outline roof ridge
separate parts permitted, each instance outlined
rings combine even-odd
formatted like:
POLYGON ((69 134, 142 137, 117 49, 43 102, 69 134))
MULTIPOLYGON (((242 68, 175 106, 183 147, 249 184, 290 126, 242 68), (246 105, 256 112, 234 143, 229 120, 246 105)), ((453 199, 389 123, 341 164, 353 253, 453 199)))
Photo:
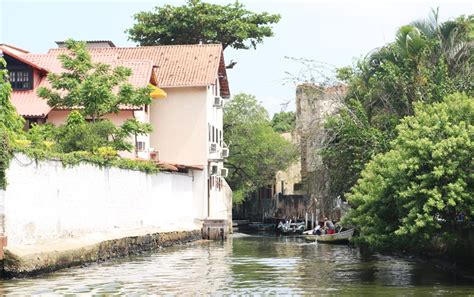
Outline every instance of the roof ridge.
MULTIPOLYGON (((210 44, 188 44, 166 45, 151 45, 139 46, 131 47, 133 46, 126 47, 122 47, 118 46, 114 47, 104 47, 88 48, 89 51, 104 50, 108 50, 129 49, 133 49, 148 48, 169 47, 222 47, 222 44, 218 43, 212 43, 210 44)), ((67 48, 52 48, 47 51, 63 51, 67 50, 67 48)))
POLYGON ((0 43, 0 47, 2 46, 6 46, 14 49, 25 53, 29 53, 30 52, 26 50, 15 46, 9 45, 11 44, 4 43, 0 43))

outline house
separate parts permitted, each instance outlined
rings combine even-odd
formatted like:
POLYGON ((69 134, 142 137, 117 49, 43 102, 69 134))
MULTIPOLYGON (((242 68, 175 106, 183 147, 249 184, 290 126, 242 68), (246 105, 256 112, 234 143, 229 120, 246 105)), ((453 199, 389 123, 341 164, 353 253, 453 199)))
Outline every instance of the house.
MULTIPOLYGON (((171 168, 193 168, 195 183, 194 192, 203 201, 195 201, 196 218, 228 219, 227 214, 230 207, 224 198, 225 194, 229 195, 230 189, 224 179, 227 171, 223 166, 223 159, 230 153, 223 139, 223 100, 230 97, 222 46, 218 44, 130 47, 116 47, 111 41, 87 41, 88 49, 94 62, 100 62, 116 66, 120 65, 130 68, 133 73, 128 82, 137 87, 144 87, 150 84, 165 91, 168 98, 155 100, 148 106, 122 106, 119 113, 105 116, 118 125, 131 118, 151 124, 154 130, 151 134, 137 137, 136 148, 138 157, 146 159, 156 155, 158 160, 171 168)), ((27 128, 34 123, 51 123, 58 125, 64 123, 70 110, 51 108, 44 99, 37 97, 37 88, 48 85, 46 77, 48 73, 57 73, 63 71, 57 55, 67 52, 62 42, 57 42, 58 48, 51 49, 45 54, 32 54, 25 50, 10 45, 0 44, 0 50, 6 60, 13 92, 11 99, 19 114, 26 119, 27 128)))

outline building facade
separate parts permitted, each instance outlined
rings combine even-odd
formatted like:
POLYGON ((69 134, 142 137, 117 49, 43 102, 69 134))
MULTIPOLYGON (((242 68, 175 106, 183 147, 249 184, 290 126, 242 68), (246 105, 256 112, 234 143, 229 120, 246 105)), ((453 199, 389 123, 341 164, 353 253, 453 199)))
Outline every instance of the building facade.
MULTIPOLYGON (((154 131, 147 135, 143 135, 131 140, 135 142, 135 153, 121 152, 121 157, 147 159, 153 159, 167 169, 176 170, 183 168, 194 168, 194 195, 200 199, 194 199, 195 219, 213 218, 218 219, 228 219, 230 208, 225 196, 232 192, 225 181, 227 173, 222 161, 228 156, 229 151, 223 140, 223 107, 230 94, 222 46, 218 44, 132 47, 116 47, 111 41, 89 41, 87 45, 93 61, 108 64, 114 67, 123 66, 132 69, 132 75, 128 80, 134 87, 144 87, 151 85, 164 91, 167 95, 165 99, 153 100, 152 104, 145 106, 121 106, 119 113, 106 115, 114 124, 119 125, 128 119, 135 119, 152 125, 154 131)), ((26 121, 25 130, 35 124, 51 123, 55 125, 64 124, 71 110, 50 107, 45 100, 36 95, 38 87, 50 87, 47 77, 48 73, 59 73, 64 71, 58 58, 60 54, 68 53, 63 42, 57 42, 59 47, 51 49, 45 54, 33 54, 23 49, 4 44, 0 45, 0 51, 6 62, 13 91, 11 100, 17 111, 26 121)))

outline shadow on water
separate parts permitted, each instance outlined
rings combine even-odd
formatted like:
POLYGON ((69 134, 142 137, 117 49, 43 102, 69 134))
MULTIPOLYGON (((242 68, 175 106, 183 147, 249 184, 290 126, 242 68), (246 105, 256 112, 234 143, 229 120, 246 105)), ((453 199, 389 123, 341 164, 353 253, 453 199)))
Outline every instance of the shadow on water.
POLYGON ((336 246, 305 242, 303 237, 286 237, 264 234, 265 235, 236 236, 224 242, 208 242, 168 248, 159 251, 79 268, 67 269, 51 274, 29 279, 16 279, 4 281, 0 284, 0 294, 30 295, 35 294, 180 294, 184 293, 207 294, 292 294, 347 295, 382 294, 391 296, 446 295, 465 295, 474 294, 474 284, 459 280, 447 273, 437 270, 433 265, 415 260, 377 255, 361 255, 357 249, 346 246, 336 246))

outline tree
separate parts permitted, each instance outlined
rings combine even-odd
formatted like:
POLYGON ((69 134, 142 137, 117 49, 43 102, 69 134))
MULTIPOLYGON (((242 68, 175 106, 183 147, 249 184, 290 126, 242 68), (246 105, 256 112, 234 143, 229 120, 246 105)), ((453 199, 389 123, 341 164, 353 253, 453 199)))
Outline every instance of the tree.
POLYGON ((15 131, 16 132, 20 131, 23 127, 24 123, 23 119, 18 115, 15 108, 12 104, 10 100, 12 89, 10 84, 8 81, 8 72, 6 68, 6 63, 4 59, 0 57, 0 115, 0 127, 6 130, 11 132, 15 131))
POLYGON ((6 186, 6 170, 8 169, 11 157, 10 152, 10 147, 9 145, 10 139, 14 132, 20 132, 23 127, 23 120, 16 112, 15 108, 11 103, 10 99, 12 90, 9 82, 8 81, 8 72, 5 67, 6 63, 4 59, 0 57, 0 190, 4 190, 6 186))
POLYGON ((296 160, 297 154, 295 146, 283 138, 276 132, 272 129, 266 110, 259 104, 254 96, 246 94, 237 94, 230 103, 226 105, 224 112, 224 120, 225 138, 231 149, 231 153, 225 164, 229 171, 229 183, 233 191, 233 195, 234 203, 240 203, 252 192, 263 186, 270 184, 274 176, 277 171, 286 169, 292 162, 296 160))
POLYGON ((287 112, 282 112, 284 111, 277 113, 275 113, 271 121, 271 125, 276 132, 280 133, 291 132, 295 129, 296 121, 296 115, 293 111, 287 112))
POLYGON ((243 49, 256 48, 258 43, 262 43, 264 38, 273 36, 271 25, 279 22, 281 15, 265 13, 255 13, 245 9, 244 5, 237 1, 233 4, 221 5, 207 3, 200 0, 188 0, 186 4, 181 6, 164 5, 155 7, 154 12, 140 12, 134 16, 136 22, 132 28, 127 30, 130 39, 142 45, 161 45, 211 43, 221 43, 224 49, 229 46, 236 49, 243 49))
POLYGON ((126 80, 132 75, 131 69, 121 66, 113 68, 109 65, 101 63, 93 63, 90 54, 87 50, 85 43, 70 39, 65 42, 69 54, 61 54, 58 58, 61 62, 63 67, 66 71, 62 73, 48 73, 48 80, 51 84, 52 88, 42 87, 38 89, 38 95, 47 100, 50 107, 59 108, 80 109, 81 114, 86 117, 91 117, 92 121, 100 120, 105 115, 111 113, 118 113, 121 105, 125 105, 140 106, 151 103, 150 91, 149 87, 135 88, 126 80))
POLYGON ((119 150, 131 150, 133 146, 124 140, 130 135, 134 136, 151 132, 151 125, 139 122, 134 119, 129 119, 119 128, 115 127, 112 122, 103 118, 106 114, 119 113, 121 105, 141 106, 151 103, 150 91, 149 87, 136 88, 126 81, 132 74, 130 69, 120 66, 112 69, 110 65, 92 62, 90 53, 86 50, 86 43, 70 40, 66 40, 66 46, 69 51, 68 54, 62 54, 58 57, 66 71, 62 73, 48 73, 48 79, 52 88, 40 87, 37 95, 47 100, 50 107, 77 109, 76 112, 71 113, 66 124, 60 129, 57 140, 61 145, 62 150, 68 152, 78 150, 94 151, 101 145, 110 145, 119 150), (84 118, 90 118, 93 123, 86 123, 84 118))
POLYGON ((445 244, 454 241, 458 215, 465 215, 464 222, 474 219, 474 178, 472 173, 474 145, 474 98, 459 93, 447 97, 444 101, 432 104, 421 103, 415 104, 415 114, 403 119, 397 127, 397 136, 393 141, 388 152, 376 156, 363 170, 360 178, 347 199, 353 208, 346 220, 361 230, 361 236, 358 241, 371 247, 414 247, 421 248, 428 245, 434 237, 441 238, 445 244))
POLYGON ((334 197, 342 196, 350 190, 367 162, 377 154, 386 152, 390 147, 390 143, 397 135, 396 125, 406 116, 413 115, 414 105, 418 102, 432 103, 439 102, 448 95, 458 91, 473 95, 472 73, 474 58, 472 47, 474 28, 474 18, 470 17, 460 17, 454 20, 439 24, 435 12, 430 20, 415 22, 399 29, 394 42, 372 52, 353 66, 339 69, 338 78, 348 85, 348 93, 345 97, 339 113, 327 121, 326 128, 329 134, 322 152, 324 162, 328 167, 330 187, 334 197))

